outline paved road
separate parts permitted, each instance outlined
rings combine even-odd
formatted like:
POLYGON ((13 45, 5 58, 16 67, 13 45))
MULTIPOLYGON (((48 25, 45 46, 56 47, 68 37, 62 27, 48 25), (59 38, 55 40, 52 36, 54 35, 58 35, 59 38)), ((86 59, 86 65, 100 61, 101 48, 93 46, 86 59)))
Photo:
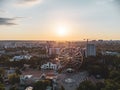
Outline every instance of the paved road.
POLYGON ((65 90, 75 90, 81 82, 82 82, 86 80, 88 76, 87 72, 78 72, 80 73, 70 74, 59 74, 58 77, 58 83, 64 86, 65 88, 65 90), (68 78, 72 79, 72 82, 70 83, 65 82, 66 78, 67 80, 68 78))

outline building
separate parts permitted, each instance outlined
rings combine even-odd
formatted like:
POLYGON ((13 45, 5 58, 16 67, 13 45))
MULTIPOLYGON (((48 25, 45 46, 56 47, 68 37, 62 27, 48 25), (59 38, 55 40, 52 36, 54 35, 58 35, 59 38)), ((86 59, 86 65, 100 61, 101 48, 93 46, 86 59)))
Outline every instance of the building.
POLYGON ((19 61, 24 59, 27 60, 28 60, 33 56, 29 55, 21 55, 19 56, 15 56, 11 59, 9 60, 12 61, 19 61))
POLYGON ((120 54, 120 53, 116 52, 108 51, 104 51, 106 52, 102 52, 102 55, 107 55, 114 56, 118 56, 119 58, 120 54))
POLYGON ((20 78, 20 84, 23 85, 30 85, 35 82, 34 81, 33 75, 21 75, 20 78))
POLYGON ((6 71, 8 77, 10 74, 14 74, 15 72, 15 68, 11 68, 7 70, 6 71))
POLYGON ((33 87, 29 86, 24 90, 33 90, 33 87))
POLYGON ((58 54, 59 54, 60 50, 60 48, 49 48, 49 55, 58 54))
POLYGON ((50 69, 57 70, 58 69, 58 65, 56 64, 54 64, 50 62, 46 63, 48 64, 43 64, 41 67, 41 69, 50 69))
POLYGON ((96 48, 95 44, 87 44, 86 47, 86 57, 91 56, 96 56, 96 48))

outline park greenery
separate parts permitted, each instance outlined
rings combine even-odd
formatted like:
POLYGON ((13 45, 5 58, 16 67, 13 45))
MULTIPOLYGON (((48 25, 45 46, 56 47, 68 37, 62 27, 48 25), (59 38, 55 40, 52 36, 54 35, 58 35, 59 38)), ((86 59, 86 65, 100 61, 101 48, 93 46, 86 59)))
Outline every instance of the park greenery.
POLYGON ((36 81, 38 82, 34 83, 34 89, 32 90, 46 90, 46 88, 51 86, 51 81, 47 80, 42 80, 40 81, 36 81))
POLYGON ((98 79, 104 79, 104 82, 97 82, 96 84, 91 82, 92 81, 85 81, 81 83, 80 84, 77 88, 76 90, 120 90, 120 57, 112 56, 103 56, 101 57, 91 57, 87 58, 82 67, 82 69, 84 69, 88 71, 90 76, 92 75, 96 77, 98 79), (98 74, 101 77, 97 77, 98 74))
POLYGON ((12 85, 17 84, 20 82, 20 76, 16 74, 11 74, 13 75, 9 75, 9 77, 8 77, 10 82, 12 85))
MULTIPOLYGON (((89 72, 89 76, 93 76, 98 79, 104 79, 104 82, 93 83, 90 81, 85 81, 81 83, 80 84, 76 89, 77 90, 120 90, 120 57, 115 56, 105 55, 97 54, 99 55, 95 57, 91 57, 85 58, 82 67, 81 66, 80 70, 85 70, 89 72)), ((24 59, 19 61, 15 61, 11 62, 9 60, 15 55, 1 55, 0 58, 0 90, 5 90, 4 81, 5 71, 6 67, 7 69, 11 69, 9 68, 12 67, 16 69, 15 72, 15 74, 9 75, 8 79, 9 79, 10 84, 13 86, 16 84, 19 84, 20 80, 20 75, 22 74, 21 70, 25 70, 24 64, 30 65, 30 68, 35 69, 36 69, 40 70, 40 66, 48 61, 50 59, 47 57, 39 57, 35 56, 33 57, 29 60, 24 60, 24 59)), ((51 86, 51 82, 48 80, 42 80, 44 81, 39 81, 35 83, 34 82, 33 88, 34 86, 34 90, 44 90, 48 87, 46 86, 51 86)), ((30 53, 46 54, 47 52, 43 49, 39 48, 28 49, 30 48, 21 48, 17 49, 6 49, 7 52, 11 52, 11 51, 15 52, 17 50, 25 50, 29 52, 30 53)), ((12 88, 9 90, 17 90, 16 87, 10 87, 12 88)), ((65 90, 65 89, 62 85, 61 90, 65 90)), ((54 58, 54 54, 53 56, 50 58, 54 58)), ((59 70, 59 74, 61 71, 62 70, 59 70)), ((111 47, 110 45, 109 47, 111 47)))
POLYGON ((5 86, 4 85, 0 83, 0 90, 5 90, 5 86))

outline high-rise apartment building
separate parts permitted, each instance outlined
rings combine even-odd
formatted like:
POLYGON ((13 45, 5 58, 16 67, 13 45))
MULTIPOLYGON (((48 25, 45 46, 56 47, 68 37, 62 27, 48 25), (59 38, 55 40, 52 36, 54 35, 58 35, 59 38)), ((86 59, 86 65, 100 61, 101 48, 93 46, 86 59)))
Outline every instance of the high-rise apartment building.
POLYGON ((86 47, 86 57, 91 56, 96 56, 96 48, 95 44, 87 44, 86 47))

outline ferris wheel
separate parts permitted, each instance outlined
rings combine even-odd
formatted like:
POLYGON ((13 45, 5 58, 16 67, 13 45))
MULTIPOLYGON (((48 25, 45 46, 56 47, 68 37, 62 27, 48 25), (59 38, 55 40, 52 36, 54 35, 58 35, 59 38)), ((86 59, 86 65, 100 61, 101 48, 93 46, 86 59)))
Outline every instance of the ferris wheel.
POLYGON ((83 60, 83 57, 81 53, 80 48, 63 48, 62 50, 61 48, 60 54, 59 52, 58 58, 62 67, 64 68, 68 68, 79 69, 82 64, 83 60))

